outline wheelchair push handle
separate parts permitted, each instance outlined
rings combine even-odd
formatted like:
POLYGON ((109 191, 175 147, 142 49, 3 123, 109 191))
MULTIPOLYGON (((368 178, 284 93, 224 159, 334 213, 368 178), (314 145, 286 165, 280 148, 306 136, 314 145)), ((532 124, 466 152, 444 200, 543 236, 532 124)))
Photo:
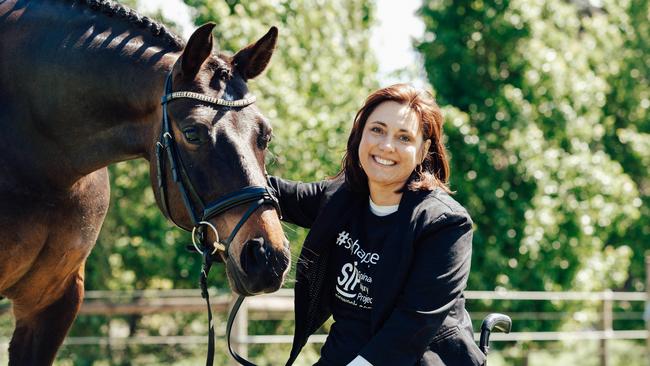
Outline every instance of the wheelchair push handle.
POLYGON ((491 313, 486 316, 483 321, 481 327, 481 332, 480 337, 479 346, 482 352, 487 355, 489 350, 489 338, 491 332, 496 332, 509 333, 512 325, 512 321, 510 317, 504 314, 496 313, 491 313))

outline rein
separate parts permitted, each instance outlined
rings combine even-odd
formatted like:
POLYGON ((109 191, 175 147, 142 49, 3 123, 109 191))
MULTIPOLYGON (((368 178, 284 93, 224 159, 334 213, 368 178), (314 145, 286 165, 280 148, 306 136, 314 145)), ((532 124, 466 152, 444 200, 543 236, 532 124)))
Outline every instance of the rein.
MULTIPOLYGON (((218 252, 223 252, 224 256, 228 257, 230 244, 243 225, 257 208, 265 204, 272 204, 280 215, 280 209, 279 202, 268 187, 258 186, 249 186, 237 191, 228 194, 207 204, 203 202, 191 181, 178 151, 169 120, 167 106, 174 99, 187 98, 229 108, 240 108, 255 103, 255 97, 230 101, 201 94, 187 91, 172 92, 171 70, 165 80, 165 94, 162 98, 163 113, 161 133, 156 146, 156 162, 158 171, 157 178, 162 209, 163 213, 177 226, 185 230, 191 230, 177 223, 173 218, 169 209, 168 198, 165 176, 166 172, 166 164, 169 164, 173 180, 180 192, 186 209, 192 221, 193 228, 191 228, 193 249, 202 255, 203 260, 200 278, 201 293, 207 304, 209 328, 206 366, 212 366, 214 357, 214 343, 215 335, 207 283, 207 278, 213 262, 219 261, 218 252), (243 215, 227 239, 222 242, 215 227, 209 223, 210 219, 228 210, 243 205, 249 205, 247 210, 243 215), (206 228, 212 230, 216 237, 216 241, 212 244, 207 242, 206 228)), ((229 315, 226 333, 229 352, 242 366, 256 366, 239 355, 231 348, 230 335, 236 315, 246 296, 239 295, 229 315)))

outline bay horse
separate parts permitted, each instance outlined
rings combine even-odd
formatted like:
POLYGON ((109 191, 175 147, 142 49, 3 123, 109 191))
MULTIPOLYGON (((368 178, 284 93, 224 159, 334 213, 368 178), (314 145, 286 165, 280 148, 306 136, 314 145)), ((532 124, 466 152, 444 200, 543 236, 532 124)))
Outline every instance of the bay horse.
POLYGON ((12 300, 15 327, 9 347, 9 365, 51 365, 83 301, 84 264, 96 240, 109 205, 108 164, 140 157, 149 160, 151 182, 159 208, 176 225, 187 230, 198 229, 225 263, 230 285, 237 295, 251 295, 278 290, 289 267, 290 255, 277 210, 267 186, 264 158, 272 130, 248 91, 246 82, 264 71, 274 51, 278 32, 274 26, 263 37, 232 55, 213 53, 213 24, 202 25, 185 44, 164 27, 122 5, 103 0, 0 0, 0 295, 12 300), (225 247, 218 233, 228 233, 225 247))

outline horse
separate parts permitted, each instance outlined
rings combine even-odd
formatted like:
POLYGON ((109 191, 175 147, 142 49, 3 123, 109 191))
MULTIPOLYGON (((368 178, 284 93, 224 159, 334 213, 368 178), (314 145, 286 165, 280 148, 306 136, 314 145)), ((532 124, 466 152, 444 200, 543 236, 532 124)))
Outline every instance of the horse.
POLYGON ((233 54, 213 52, 213 22, 196 28, 186 44, 163 26, 122 5, 105 0, 0 0, 0 217, 0 295, 11 300, 16 325, 9 346, 9 365, 51 365, 80 307, 84 292, 84 263, 94 245, 109 206, 108 164, 142 157, 149 162, 151 183, 158 207, 167 218, 207 244, 202 249, 224 261, 231 289, 241 296, 275 291, 281 286, 290 265, 289 245, 281 226, 279 210, 266 181, 265 156, 272 130, 248 91, 247 81, 260 75, 269 64, 279 33, 274 26, 264 36, 233 54))

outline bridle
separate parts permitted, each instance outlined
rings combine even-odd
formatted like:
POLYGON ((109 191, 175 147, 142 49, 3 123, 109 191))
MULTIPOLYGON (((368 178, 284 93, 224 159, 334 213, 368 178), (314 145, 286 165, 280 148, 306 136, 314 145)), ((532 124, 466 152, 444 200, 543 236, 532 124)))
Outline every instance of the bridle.
MULTIPOLYGON (((228 257, 230 244, 247 219, 261 206, 265 204, 272 204, 281 216, 279 203, 272 191, 268 187, 258 186, 249 186, 221 197, 216 200, 205 204, 194 187, 177 150, 177 145, 174 139, 168 116, 167 105, 175 99, 186 98, 197 100, 217 106, 229 108, 242 108, 254 103, 256 99, 252 97, 236 100, 226 100, 188 91, 172 92, 172 75, 171 70, 166 78, 164 95, 162 99, 163 112, 161 132, 156 147, 157 178, 160 198, 163 214, 177 226, 192 233, 192 241, 194 249, 203 256, 203 260, 200 281, 202 297, 206 299, 208 310, 209 331, 208 350, 206 365, 212 365, 214 354, 214 329, 207 285, 207 277, 213 262, 218 261, 218 251, 224 252, 224 256, 228 257), (192 221, 192 229, 185 227, 174 220, 169 209, 166 181, 166 164, 169 164, 173 180, 181 194, 186 209, 192 221), (232 231, 228 238, 222 242, 215 227, 209 223, 210 219, 233 208, 249 204, 248 208, 232 231), (216 240, 213 244, 207 242, 206 228, 211 229, 216 236, 216 240)), ((245 296, 239 296, 234 305, 229 316, 226 333, 229 351, 233 357, 241 364, 245 366, 255 366, 232 350, 230 342, 231 329, 237 312, 243 301, 245 296)))
MULTIPOLYGON (((233 101, 214 98, 206 95, 187 91, 172 92, 171 71, 166 78, 165 87, 165 94, 162 98, 163 111, 162 126, 159 140, 156 145, 156 153, 158 173, 157 177, 161 204, 163 213, 176 225, 186 230, 192 231, 174 220, 168 207, 165 179, 165 163, 169 162, 173 180, 178 187, 194 228, 214 217, 234 207, 248 203, 263 200, 256 206, 251 206, 256 208, 266 203, 270 203, 279 211, 279 203, 268 187, 256 186, 250 186, 224 196, 207 204, 204 203, 191 181, 176 146, 169 120, 167 106, 171 100, 184 98, 197 100, 218 106, 230 108, 241 108, 252 104, 257 100, 253 97, 233 101)), ((227 252, 227 246, 242 225, 254 209, 249 213, 245 214, 243 218, 233 231, 226 242, 226 249, 219 249, 227 252)))

